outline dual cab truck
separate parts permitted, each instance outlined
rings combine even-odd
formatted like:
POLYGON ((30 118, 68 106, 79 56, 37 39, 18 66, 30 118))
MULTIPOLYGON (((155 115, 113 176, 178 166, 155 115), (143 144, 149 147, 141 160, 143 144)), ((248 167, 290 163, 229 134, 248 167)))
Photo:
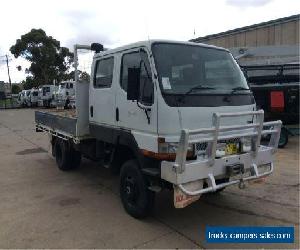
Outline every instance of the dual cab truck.
POLYGON ((120 196, 125 210, 135 218, 142 218, 149 214, 153 206, 155 193, 167 188, 173 190, 175 207, 181 208, 198 199, 201 194, 220 191, 231 185, 238 184, 240 188, 244 188, 245 182, 265 177, 273 172, 273 157, 277 147, 282 123, 278 121, 264 123, 264 112, 256 109, 255 101, 244 75, 230 52, 222 48, 195 43, 158 40, 152 40, 105 51, 101 44, 83 45, 75 45, 76 114, 62 115, 58 113, 35 111, 36 131, 45 131, 50 134, 53 154, 59 168, 64 171, 74 169, 80 165, 81 157, 100 162, 111 169, 112 173, 120 174, 120 196), (77 66, 77 53, 78 49, 90 49, 95 51, 91 72, 90 83, 78 81, 77 66), (270 140, 263 145, 260 140, 264 136, 270 140))

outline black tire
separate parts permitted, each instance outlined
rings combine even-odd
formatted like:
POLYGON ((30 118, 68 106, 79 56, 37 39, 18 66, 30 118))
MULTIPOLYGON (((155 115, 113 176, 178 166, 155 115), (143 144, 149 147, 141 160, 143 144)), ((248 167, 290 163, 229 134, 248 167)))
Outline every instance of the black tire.
POLYGON ((81 162, 81 153, 78 151, 72 150, 71 153, 71 162, 73 169, 78 168, 80 166, 81 162))
POLYGON ((151 213, 154 206, 155 193, 149 190, 146 179, 145 179, 140 170, 138 164, 136 160, 130 160, 125 162, 121 168, 120 179, 120 192, 121 200, 125 210, 129 214, 133 217, 139 219, 147 217, 151 213))
POLYGON ((52 155, 55 159, 56 149, 56 141, 52 141, 54 140, 52 138, 51 145, 52 151, 52 155))
POLYGON ((69 108, 70 100, 68 98, 65 102, 64 109, 68 109, 69 108))
POLYGON ((62 140, 58 139, 57 139, 55 143, 55 156, 57 165, 59 169, 63 171, 68 171, 77 168, 80 164, 81 160, 81 156, 79 152, 75 151, 68 146, 67 143, 62 140))
POLYGON ((280 148, 284 148, 288 142, 288 138, 289 134, 286 128, 283 127, 281 130, 280 138, 279 140, 278 147, 280 148))

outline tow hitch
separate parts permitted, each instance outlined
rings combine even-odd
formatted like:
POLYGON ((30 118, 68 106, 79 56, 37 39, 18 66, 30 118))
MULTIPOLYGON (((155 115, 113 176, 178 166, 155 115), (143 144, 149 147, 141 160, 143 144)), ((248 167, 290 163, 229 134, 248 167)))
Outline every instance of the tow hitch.
POLYGON ((227 164, 226 169, 228 176, 232 177, 239 176, 243 175, 245 172, 244 165, 242 164, 235 164, 233 165, 228 165, 227 164))
POLYGON ((234 179, 239 179, 239 185, 238 185, 240 189, 245 189, 246 186, 244 181, 243 179, 245 176, 245 169, 243 164, 232 164, 234 165, 230 165, 226 166, 226 169, 227 175, 234 179))

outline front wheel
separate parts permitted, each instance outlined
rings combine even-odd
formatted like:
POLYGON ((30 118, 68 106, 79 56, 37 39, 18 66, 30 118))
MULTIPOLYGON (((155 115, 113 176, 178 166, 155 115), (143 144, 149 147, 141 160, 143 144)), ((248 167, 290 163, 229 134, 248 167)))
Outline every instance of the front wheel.
POLYGON ((128 214, 129 214, 135 218, 140 219, 145 217, 149 215, 153 209, 154 203, 155 193, 149 190, 148 187, 147 182, 145 178, 142 174, 139 168, 138 164, 136 160, 130 160, 125 162, 121 168, 120 179, 120 194, 123 205, 128 214))

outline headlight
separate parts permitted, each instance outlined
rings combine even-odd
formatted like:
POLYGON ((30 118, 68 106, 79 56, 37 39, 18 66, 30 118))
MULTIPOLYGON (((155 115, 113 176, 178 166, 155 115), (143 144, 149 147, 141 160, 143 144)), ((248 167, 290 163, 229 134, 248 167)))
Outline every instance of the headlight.
POLYGON ((271 169, 271 164, 269 163, 267 164, 259 165, 257 169, 258 169, 258 174, 263 174, 270 171, 271 169))
MULTIPOLYGON (((158 151, 159 153, 163 153, 176 154, 177 152, 178 147, 178 143, 168 142, 158 143, 158 151)), ((194 152, 194 147, 191 143, 188 147, 188 155, 193 154, 194 152)))
MULTIPOLYGON (((178 147, 178 142, 166 142, 164 138, 159 138, 158 141, 158 153, 163 154, 169 154, 175 156, 176 156, 177 151, 178 147)), ((194 156, 195 154, 194 146, 193 144, 189 144, 187 152, 187 156, 190 157, 194 156)))
POLYGON ((217 143, 216 150, 216 156, 217 158, 222 157, 226 155, 226 143, 217 143))
POLYGON ((245 137, 241 138, 241 140, 242 150, 240 150, 244 153, 252 151, 251 150, 252 141, 251 137, 245 137))

